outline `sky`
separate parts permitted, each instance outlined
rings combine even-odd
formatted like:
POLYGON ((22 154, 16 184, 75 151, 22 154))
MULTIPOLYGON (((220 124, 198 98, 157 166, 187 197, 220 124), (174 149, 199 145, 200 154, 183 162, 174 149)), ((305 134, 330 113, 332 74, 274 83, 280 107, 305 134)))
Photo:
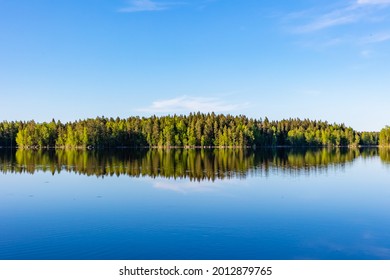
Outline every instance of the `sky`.
POLYGON ((39 122, 49 121, 53 118, 64 122, 100 116, 118 117, 185 114, 192 112, 212 112, 278 120, 289 118, 306 118, 346 124, 359 131, 378 131, 390 123, 390 0, 297 0, 293 1, 225 0, 21 0, 0 0, 0 120, 35 120, 39 122))

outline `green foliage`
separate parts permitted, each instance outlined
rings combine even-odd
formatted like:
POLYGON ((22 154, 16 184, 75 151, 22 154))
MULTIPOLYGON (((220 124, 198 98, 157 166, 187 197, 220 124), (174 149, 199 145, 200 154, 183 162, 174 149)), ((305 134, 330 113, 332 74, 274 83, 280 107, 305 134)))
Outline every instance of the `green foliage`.
POLYGON ((381 130, 379 136, 379 145, 382 146, 390 146, 390 127, 388 126, 387 126, 381 130))
POLYGON ((278 121, 252 119, 242 115, 236 116, 229 115, 203 114, 198 112, 187 116, 179 115, 157 117, 153 116, 148 118, 130 117, 126 119, 98 117, 94 119, 80 120, 63 124, 53 120, 49 123, 37 123, 33 121, 14 123, 0 122, 0 146, 17 146, 21 148, 40 148, 53 147, 69 149, 80 148, 139 147, 208 147, 212 146, 221 147, 246 147, 255 145, 259 147, 272 146, 343 146, 378 145, 378 141, 383 145, 390 145, 390 128, 383 129, 381 133, 373 132, 358 132, 342 124, 331 124, 321 121, 314 121, 306 119, 289 119, 278 121))
POLYGON ((389 147, 380 147, 379 150, 379 155, 382 161, 383 162, 389 164, 390 164, 390 151, 389 147))
POLYGON ((9 122, 5 121, 0 123, 0 147, 16 147, 16 138, 19 128, 20 124, 15 122, 9 122))
POLYGON ((36 148, 53 147, 58 136, 58 129, 57 125, 53 119, 51 123, 45 123, 38 124, 34 121, 30 121, 26 123, 20 123, 18 131, 16 135, 16 143, 19 148, 36 148))

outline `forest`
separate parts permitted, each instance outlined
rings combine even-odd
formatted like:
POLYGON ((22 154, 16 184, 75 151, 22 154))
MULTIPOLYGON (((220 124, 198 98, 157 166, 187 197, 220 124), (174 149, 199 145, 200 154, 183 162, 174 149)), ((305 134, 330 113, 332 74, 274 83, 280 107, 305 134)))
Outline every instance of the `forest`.
POLYGON ((377 145, 386 146, 390 145, 390 127, 385 127, 379 132, 359 132, 342 124, 331 124, 325 121, 293 118, 277 121, 270 121, 267 117, 263 119, 254 119, 241 115, 237 116, 211 113, 192 113, 188 115, 176 115, 143 117, 115 118, 98 117, 64 123, 57 121, 38 123, 33 120, 29 121, 6 121, 0 122, 0 147, 16 147, 20 149, 59 148, 63 149, 86 148, 143 147, 247 147, 294 146, 368 146, 377 145))

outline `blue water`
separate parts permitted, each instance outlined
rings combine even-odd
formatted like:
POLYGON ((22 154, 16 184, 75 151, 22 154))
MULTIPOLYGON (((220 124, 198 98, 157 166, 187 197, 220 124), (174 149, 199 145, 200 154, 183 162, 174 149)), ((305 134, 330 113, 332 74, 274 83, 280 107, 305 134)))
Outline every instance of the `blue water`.
POLYGON ((189 178, 178 178, 143 176, 134 177, 125 175, 97 177, 74 172, 51 173, 40 170, 30 173, 16 173, 4 172, 0 174, 0 259, 171 259, 377 259, 390 259, 390 167, 377 156, 358 157, 344 164, 331 164, 325 169, 285 169, 272 165, 267 173, 254 171, 227 179, 193 181, 189 178))

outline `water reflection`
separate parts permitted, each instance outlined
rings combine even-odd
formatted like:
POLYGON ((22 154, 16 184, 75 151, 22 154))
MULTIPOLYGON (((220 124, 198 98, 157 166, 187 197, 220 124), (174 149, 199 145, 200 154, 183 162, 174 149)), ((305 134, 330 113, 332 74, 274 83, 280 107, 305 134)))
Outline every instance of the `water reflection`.
POLYGON ((382 162, 390 164, 390 148, 382 148, 380 149, 379 150, 379 155, 382 161, 382 162))
POLYGON ((244 178, 249 175, 267 175, 272 171, 296 174, 325 171, 333 166, 343 167, 359 157, 366 158, 379 156, 383 162, 390 163, 390 149, 367 149, 284 149, 264 149, 260 150, 238 149, 122 149, 106 151, 62 150, 43 150, 37 151, 0 149, 0 170, 4 173, 33 173, 37 171, 51 172, 53 175, 65 171, 96 177, 127 175, 133 177, 142 176, 172 178, 188 178, 196 181, 236 178, 244 178))

